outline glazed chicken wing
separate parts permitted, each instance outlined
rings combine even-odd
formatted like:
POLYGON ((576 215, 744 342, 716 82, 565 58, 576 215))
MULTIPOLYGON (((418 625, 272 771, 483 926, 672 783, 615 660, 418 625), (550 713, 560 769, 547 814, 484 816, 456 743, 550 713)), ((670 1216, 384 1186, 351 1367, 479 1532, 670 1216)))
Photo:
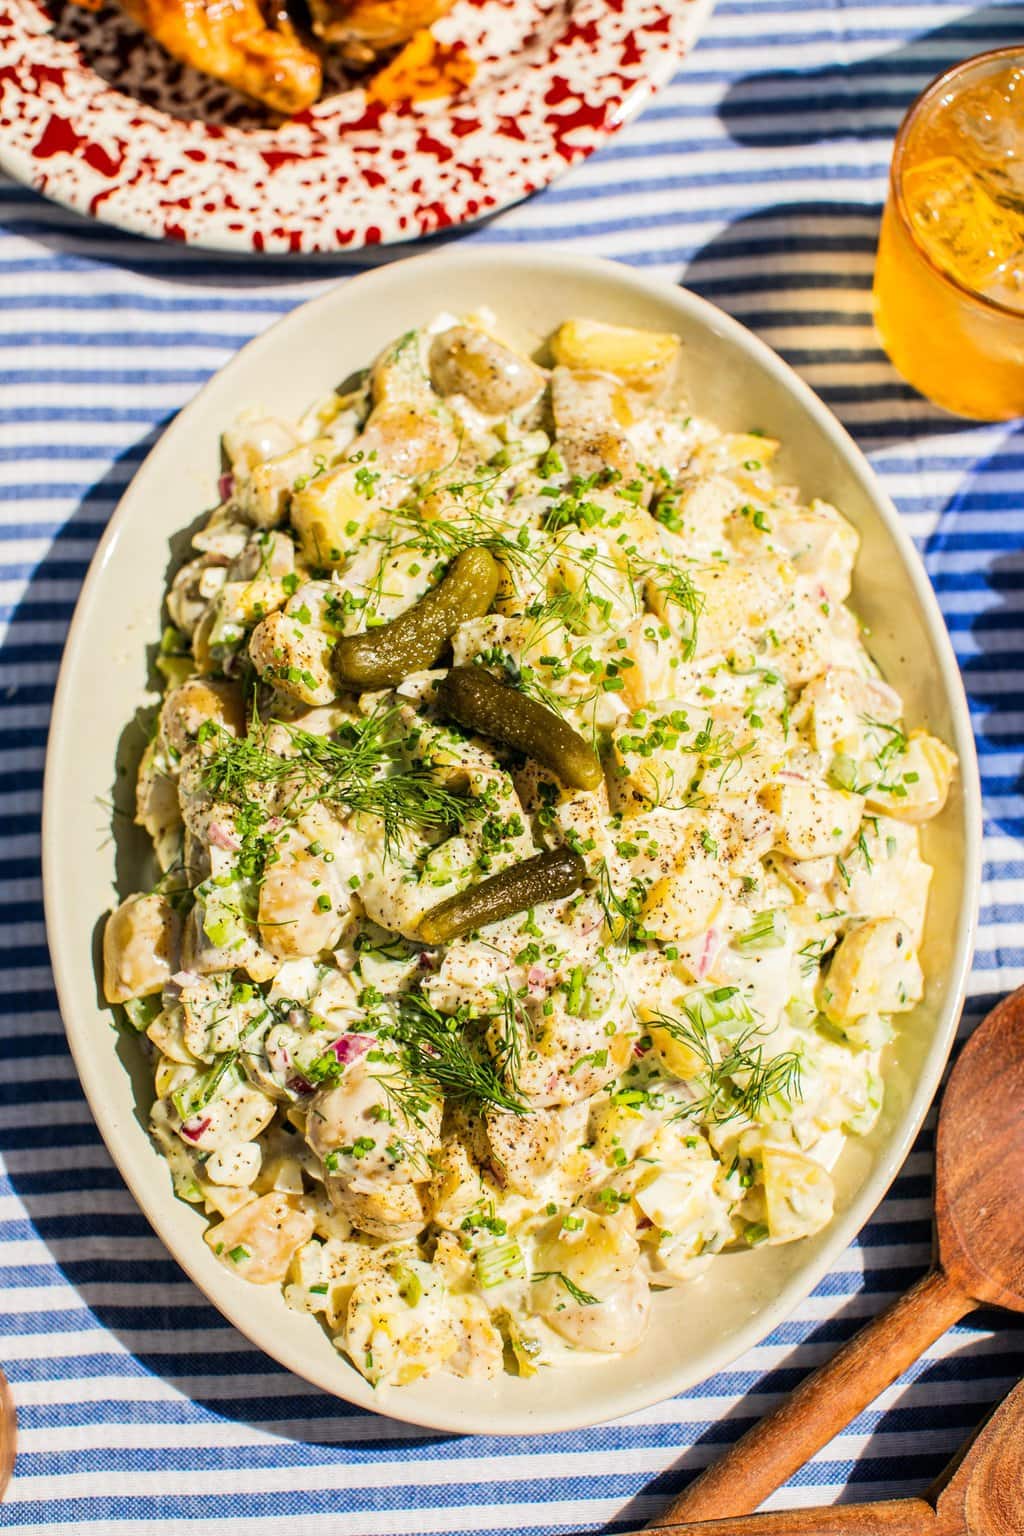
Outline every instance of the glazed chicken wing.
POLYGON ((405 43, 416 33, 428 27, 451 8, 453 0, 310 0, 314 32, 326 42, 339 46, 344 56, 353 64, 371 64, 377 54, 405 43))
POLYGON ((268 18, 256 0, 119 0, 124 10, 176 58, 220 80, 286 116, 302 110, 317 100, 321 87, 321 65, 318 55, 301 42, 283 8, 268 18))

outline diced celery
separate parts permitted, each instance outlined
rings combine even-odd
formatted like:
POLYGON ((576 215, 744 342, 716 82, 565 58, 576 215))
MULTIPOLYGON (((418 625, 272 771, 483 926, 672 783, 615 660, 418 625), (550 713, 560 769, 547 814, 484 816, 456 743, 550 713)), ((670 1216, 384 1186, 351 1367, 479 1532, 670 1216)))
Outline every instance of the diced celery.
POLYGON ((509 1369, 522 1378, 529 1378, 537 1373, 537 1360, 541 1353, 541 1347, 538 1339, 523 1332, 515 1318, 505 1310, 495 1313, 494 1321, 502 1336, 506 1346, 506 1363, 509 1369))
POLYGON ((782 947, 786 942, 789 931, 788 917, 783 909, 771 909, 758 914, 748 928, 733 940, 735 947, 748 952, 758 952, 782 947))
POLYGON ((832 1042, 849 1047, 850 1043, 841 1027, 835 1024, 822 1013, 818 1013, 815 1020, 815 1029, 822 1037, 832 1042))
POLYGON ((401 1263, 395 1263, 390 1268, 390 1274, 398 1286, 399 1294, 409 1307, 415 1307, 423 1295, 423 1288, 421 1279, 409 1266, 401 1263))
POLYGON ((843 1124, 843 1130, 850 1134, 865 1134, 872 1129, 876 1122, 884 1100, 884 1083, 877 1074, 870 1071, 867 1075, 867 1095, 864 1107, 849 1117, 843 1124))
POLYGON ((453 836, 435 846, 424 860, 421 883, 437 887, 453 886, 456 891, 462 889, 472 877, 475 854, 468 841, 460 836, 453 836))
POLYGON ((739 989, 733 986, 723 986, 710 991, 695 992, 688 994, 685 1000, 686 1012, 694 1018, 701 1028, 729 1036, 748 1028, 754 1023, 753 1015, 739 989))
POLYGON ((162 1010, 162 1001, 159 993, 146 997, 129 999, 125 1001, 124 1006, 125 1013, 133 1028, 140 1032, 144 1032, 162 1010))
POLYGON ((492 1288, 509 1280, 525 1277, 525 1261, 517 1240, 511 1239, 505 1242, 494 1244, 480 1250, 476 1256, 475 1265, 478 1282, 483 1289, 492 1288))
POLYGON ((808 1030, 816 1026, 819 1015, 813 1005, 795 997, 790 999, 786 1006, 786 1014, 790 1023, 795 1029, 808 1030))
POLYGON ((159 647, 161 656, 181 656, 188 653, 188 640, 184 633, 171 624, 164 628, 159 647))
POLYGON ((155 659, 155 667, 161 674, 170 688, 177 687, 195 674, 197 670, 195 661, 190 655, 160 654, 155 659))
POLYGON ((856 760, 848 754, 842 753, 834 757, 829 770, 829 778, 836 787, 847 792, 863 792, 859 786, 859 766, 856 760))
POLYGON ((173 1093, 171 1097, 181 1119, 185 1121, 205 1107, 217 1097, 225 1078, 234 1069, 237 1052, 233 1051, 225 1055, 207 1072, 198 1075, 173 1093))

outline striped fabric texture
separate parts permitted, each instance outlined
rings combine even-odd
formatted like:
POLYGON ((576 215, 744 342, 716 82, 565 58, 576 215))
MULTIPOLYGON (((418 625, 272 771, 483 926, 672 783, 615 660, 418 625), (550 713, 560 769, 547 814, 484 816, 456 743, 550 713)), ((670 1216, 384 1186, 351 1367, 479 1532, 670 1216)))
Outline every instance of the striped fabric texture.
MULTIPOLYGON (((359 270, 365 259, 238 260, 141 241, 74 217, 13 185, 0 183, 0 831, 0 969, 5 1067, 0 1075, 0 1354, 18 1405, 21 1450, 0 1527, 77 1536, 193 1530, 255 1536, 623 1530, 654 1517, 666 1497, 923 1270, 929 1260, 932 1129, 926 1129, 890 1195, 854 1245, 794 1317, 727 1372, 669 1402, 604 1428, 506 1441, 441 1436, 355 1410, 311 1388, 262 1357, 205 1302, 154 1237, 109 1160, 78 1086, 53 995, 42 917, 38 821, 49 706, 69 620, 87 562, 124 487, 171 416, 242 343, 290 308, 359 270)), ((752 327, 819 391, 871 457, 925 556, 964 670, 981 755, 987 837, 981 932, 964 1033, 996 995, 1024 981, 1024 799, 1020 780, 1024 734, 1024 435, 1017 425, 967 426, 937 412, 900 382, 870 327, 870 275, 892 137, 906 105, 929 78, 959 58, 1024 37, 1024 7, 1000 3, 974 10, 956 0, 721 0, 702 41, 670 87, 612 144, 547 192, 456 239, 481 243, 544 242, 607 256, 689 285, 752 327)), ((771 1501, 776 1508, 917 1493, 1024 1368, 1024 1333, 1013 1319, 990 1312, 961 1325, 771 1501)))

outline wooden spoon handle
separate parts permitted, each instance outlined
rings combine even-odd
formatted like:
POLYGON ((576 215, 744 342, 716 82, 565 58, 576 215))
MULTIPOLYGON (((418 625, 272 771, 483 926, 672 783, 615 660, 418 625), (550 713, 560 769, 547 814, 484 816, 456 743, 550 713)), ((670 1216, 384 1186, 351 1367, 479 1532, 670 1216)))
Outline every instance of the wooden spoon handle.
POLYGON ((668 1506, 657 1527, 689 1520, 713 1520, 752 1512, 891 1383, 955 1322, 975 1307, 938 1268, 921 1279, 902 1297, 859 1332, 833 1358, 804 1380, 776 1410, 758 1423, 668 1506))
POLYGON ((624 1536, 955 1536, 940 1521, 933 1506, 921 1498, 876 1503, 812 1508, 739 1516, 709 1523, 652 1526, 645 1533, 629 1532, 624 1536))
POLYGON ((17 1426, 16 1412, 11 1391, 6 1376, 0 1370, 0 1498, 1 1500, 12 1475, 16 1456, 17 1426))

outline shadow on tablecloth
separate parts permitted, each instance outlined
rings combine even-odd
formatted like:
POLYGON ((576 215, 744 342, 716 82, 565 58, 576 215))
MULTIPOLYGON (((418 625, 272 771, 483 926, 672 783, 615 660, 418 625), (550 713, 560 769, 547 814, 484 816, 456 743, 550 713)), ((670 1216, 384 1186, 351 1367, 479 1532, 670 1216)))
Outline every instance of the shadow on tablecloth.
MULTIPOLYGON (((750 148, 795 148, 844 137, 862 141, 891 140, 910 101, 934 78, 955 63, 989 49, 1024 42, 1024 6, 1016 4, 983 6, 888 50, 848 60, 841 56, 821 67, 749 74, 729 87, 718 112, 731 138, 750 148), (801 111, 793 113, 792 102, 799 94, 801 111)), ((837 30, 841 28, 842 4, 836 13, 837 30)), ((799 42, 794 40, 794 54, 799 55, 799 42)))

